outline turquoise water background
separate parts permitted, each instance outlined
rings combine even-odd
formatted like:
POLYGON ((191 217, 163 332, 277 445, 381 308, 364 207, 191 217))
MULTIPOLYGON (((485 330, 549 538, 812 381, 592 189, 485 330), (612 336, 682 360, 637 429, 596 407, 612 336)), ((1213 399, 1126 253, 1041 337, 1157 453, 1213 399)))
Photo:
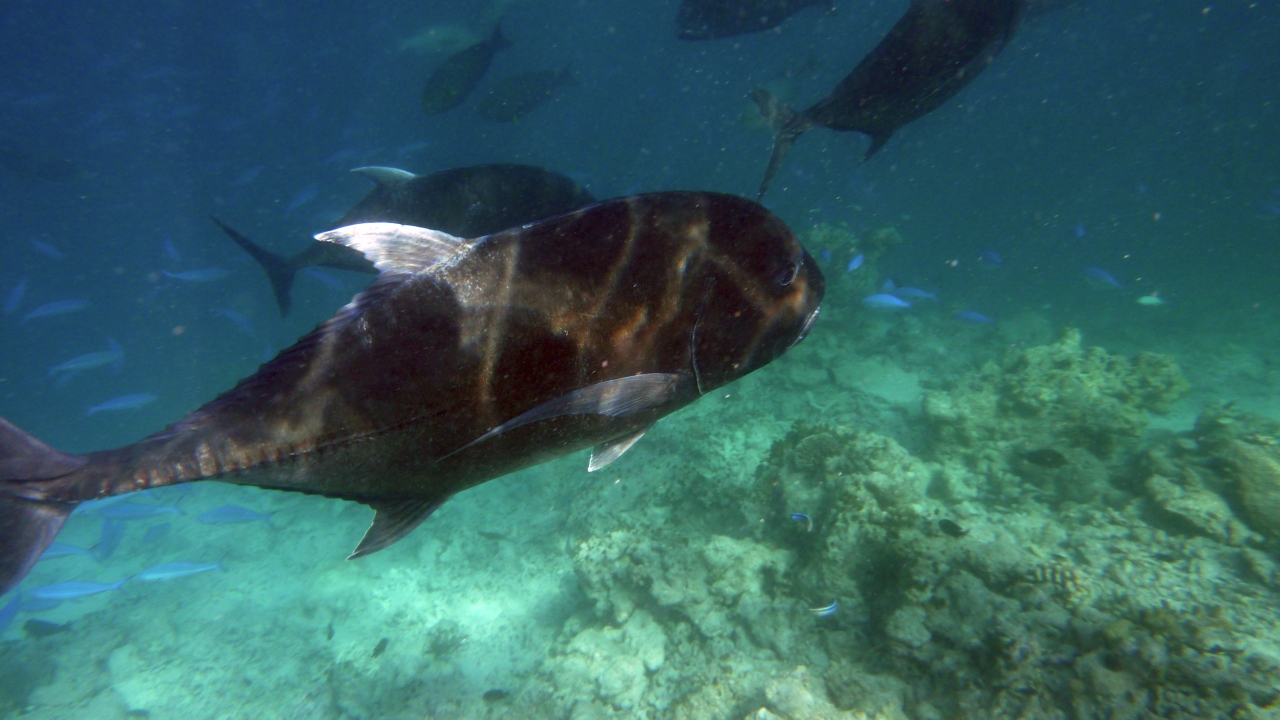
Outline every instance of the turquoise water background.
MULTIPOLYGON (((1278 717, 1280 689, 1280 518, 1280 374, 1280 10, 1272 2, 1080 1, 1028 21, 987 71, 942 108, 903 129, 864 165, 865 137, 816 129, 797 142, 764 201, 823 263, 829 293, 809 339, 770 366, 662 422, 613 466, 589 475, 583 453, 462 492, 398 545, 359 561, 345 561, 372 517, 364 505, 212 483, 160 490, 132 501, 181 511, 127 522, 110 556, 43 559, 21 589, 68 581, 113 583, 165 562, 219 563, 219 569, 157 582, 130 580, 110 592, 20 613, 0 634, 0 715, 42 718, 608 718, 1278 717), (888 280, 935 294, 898 313, 860 302, 888 280), (197 516, 228 504, 268 514, 269 521, 209 525, 197 516), (1048 447, 1063 456, 1066 468, 1038 467, 1025 453, 1048 447)), ((701 43, 675 39, 676 3, 511 1, 499 3, 7 3, 0 20, 0 150, 76 168, 59 179, 12 167, 0 172, 0 298, 18 298, 0 321, 0 415, 61 450, 83 452, 127 444, 164 427, 231 386, 345 304, 369 277, 329 270, 299 275, 292 314, 282 319, 261 271, 208 220, 214 214, 281 253, 295 252, 370 190, 350 168, 382 164, 421 173, 488 162, 530 163, 568 174, 600 197, 682 188, 755 195, 772 140, 746 93, 764 85, 802 108, 822 97, 880 40, 908 3, 837 1, 834 13, 809 8, 773 31, 701 43), (517 71, 571 67, 576 83, 515 124, 481 121, 472 101, 436 117, 418 107, 423 81, 452 50, 487 35, 498 17, 509 40, 476 92, 517 71), (122 362, 62 378, 54 365, 119 343, 122 362), (70 298, 89 301, 80 312, 24 319, 37 306, 70 298), (155 396, 138 409, 86 411, 131 393, 155 396), (164 274, 212 268, 227 272, 210 282, 184 282, 164 274)), ((86 549, 101 541, 103 518, 76 513, 58 540, 86 549)))

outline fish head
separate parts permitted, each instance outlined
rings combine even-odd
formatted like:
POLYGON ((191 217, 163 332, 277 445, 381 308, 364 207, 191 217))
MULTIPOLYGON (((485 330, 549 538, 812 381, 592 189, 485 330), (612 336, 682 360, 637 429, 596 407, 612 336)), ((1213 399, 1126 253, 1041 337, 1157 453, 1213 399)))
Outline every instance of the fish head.
POLYGON ((700 391, 704 393, 754 371, 785 353, 807 335, 816 320, 826 284, 820 267, 780 219, 758 203, 725 194, 707 201, 706 251, 710 262, 705 263, 705 297, 697 309, 691 348, 692 360, 700 391))

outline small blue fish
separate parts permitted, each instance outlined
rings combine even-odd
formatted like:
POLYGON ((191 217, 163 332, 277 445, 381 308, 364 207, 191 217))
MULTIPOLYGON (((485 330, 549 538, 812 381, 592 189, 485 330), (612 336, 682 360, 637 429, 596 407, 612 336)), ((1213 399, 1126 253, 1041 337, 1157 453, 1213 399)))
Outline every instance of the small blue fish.
POLYGON ((812 532, 813 526, 813 521, 806 513, 794 513, 790 515, 792 521, 801 522, 806 523, 806 532, 812 532))
POLYGON ((1117 289, 1123 287, 1122 283, 1109 273, 1097 267, 1088 267, 1083 271, 1086 277, 1100 284, 1117 289))
POLYGON ((909 303, 893 295, 885 293, 879 293, 867 297, 862 300, 863 304, 873 308, 885 310, 898 310, 907 309, 911 307, 909 303))
POLYGON ((199 283, 215 281, 223 278, 230 274, 228 270, 214 267, 194 270, 175 273, 163 270, 160 272, 165 276, 171 279, 179 280, 184 282, 199 283))
POLYGON ((64 252, 53 246, 47 243, 33 239, 28 242, 39 252, 49 258, 55 260, 63 260, 67 256, 64 252))
POLYGON ((184 514, 182 510, 174 506, 160 505, 146 505, 134 503, 120 503, 94 510, 94 514, 101 517, 119 520, 130 520, 151 518, 167 514, 184 514))
POLYGON ((311 185, 300 191, 292 200, 286 208, 283 213, 286 217, 299 208, 315 199, 318 195, 319 191, 318 185, 311 185))
POLYGON ((196 517, 197 521, 207 524, 240 524, 260 521, 271 525, 270 519, 271 513, 260 513, 235 505, 225 505, 201 514, 196 517))
POLYGON ((168 535, 171 529, 171 524, 166 522, 148 527, 141 541, 144 546, 151 546, 157 544, 165 539, 168 535))
POLYGON ((260 165, 251 167, 232 180, 229 184, 236 186, 241 186, 246 185, 256 180, 263 170, 263 166, 260 165))
POLYGON ((3 310, 5 315, 10 315, 17 309, 24 297, 28 286, 28 277, 24 276, 10 291, 5 302, 3 310))
POLYGON ((163 245, 166 256, 171 260, 175 262, 181 261, 181 256, 174 245, 170 237, 166 236, 164 239, 163 245))
POLYGON ((79 356, 66 361, 50 368, 48 372, 48 377, 54 377, 60 374, 68 374, 73 376, 79 372, 111 365, 118 371, 123 361, 123 351, 119 344, 112 338, 107 338, 109 349, 79 356))
POLYGON ((892 295, 904 300, 911 301, 925 299, 930 300, 937 303, 938 301, 936 293, 931 293, 918 288, 910 287, 898 287, 891 291, 892 295))
POLYGON ((1086 231, 1085 226, 1081 223, 1079 223, 1074 226, 1073 232, 1074 236, 1078 239, 1083 239, 1086 235, 1086 231))
POLYGON ((99 539, 92 550, 92 556, 99 562, 103 562, 109 559, 119 545, 125 533, 125 526, 122 519, 106 518, 103 523, 99 539))
POLYGON ((90 306, 89 301, 77 299, 69 299, 45 304, 38 307, 24 315, 23 323, 36 318, 68 314, 82 311, 90 306))
POLYGON ((882 292, 888 293, 892 293, 897 287, 896 283, 890 278, 885 280, 882 284, 881 288, 882 292))
POLYGON ((225 318, 230 321, 242 332, 251 337, 255 337, 255 333, 251 323, 247 317, 240 313, 230 308, 221 307, 223 308, 213 308, 211 312, 225 318))
POLYGON ((39 600, 62 601, 84 597, 112 590, 117 589, 124 583, 123 579, 111 584, 80 582, 65 582, 40 587, 24 593, 24 597, 39 600))
POLYGON ((86 417, 91 416, 99 412, 108 411, 136 410, 158 399, 157 395, 146 393, 126 395, 112 399, 86 410, 86 417))
POLYGON ((193 575, 213 570, 224 570, 219 563, 207 564, 184 562, 172 562, 156 566, 143 571, 134 576, 137 579, 145 581, 156 581, 169 580, 193 575))
POLYGON ((331 290, 340 292, 346 289, 341 281, 329 274, 314 268, 308 267, 301 271, 302 274, 313 278, 331 290))
POLYGON ((16 592, 9 602, 2 608, 0 608, 0 634, 2 634, 7 627, 17 615, 20 597, 16 592))
POLYGON ((865 262, 864 254, 859 253, 850 260, 846 268, 847 272, 851 272, 861 267, 865 262))
POLYGON ((955 314, 954 318, 964 323, 977 325, 993 323, 991 318, 975 311, 964 311, 955 314))
POLYGON ((836 614, 838 607, 838 601, 833 601, 831 604, 825 607, 821 607, 809 608, 809 612, 814 615, 820 617, 830 617, 836 614))
POLYGON ((41 560, 53 559, 79 555, 86 556, 90 556, 90 552, 77 546, 66 543, 55 541, 41 554, 41 560))
POLYGON ((832 258, 832 254, 830 249, 824 248, 819 252, 819 259, 821 263, 825 264, 830 262, 832 258))
POLYGON ((980 261, 991 265, 998 266, 1003 264, 1003 259, 996 251, 987 249, 980 252, 978 256, 980 261))

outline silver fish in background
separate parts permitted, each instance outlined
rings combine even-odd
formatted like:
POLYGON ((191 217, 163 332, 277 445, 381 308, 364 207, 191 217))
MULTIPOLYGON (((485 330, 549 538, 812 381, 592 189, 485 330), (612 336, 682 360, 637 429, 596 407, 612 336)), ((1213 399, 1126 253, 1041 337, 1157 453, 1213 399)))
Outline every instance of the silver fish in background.
MULTIPOLYGON (((575 210, 595 202, 595 198, 570 177, 543 168, 517 164, 491 164, 456 168, 419 176, 400 169, 384 167, 365 167, 352 170, 374 181, 377 187, 334 224, 333 228, 365 222, 390 222, 429 228, 462 237, 478 237, 575 210)), ((291 292, 297 271, 316 265, 351 271, 375 274, 374 266, 358 252, 339 244, 314 241, 293 257, 283 257, 264 248, 218 219, 212 218, 230 238, 257 261, 269 278, 282 315, 287 315, 291 306, 291 292)))
POLYGON ((797 113, 761 87, 750 94, 774 132, 774 146, 757 198, 762 198, 783 159, 800 135, 817 126, 839 131, 859 131, 872 138, 863 162, 882 148, 896 130, 924 116, 948 101, 984 70, 1009 40, 1021 19, 1027 0, 916 0, 885 37, 824 99, 797 113))
POLYGON ((764 207, 739 197, 709 193, 671 192, 614 199, 545 221, 470 241, 423 228, 383 223, 359 224, 324 233, 320 239, 358 249, 381 273, 371 286, 329 320, 226 393, 164 430, 131 446, 81 455, 61 453, 0 419, 0 593, 19 583, 79 502, 156 487, 207 479, 365 502, 376 515, 352 557, 366 555, 396 542, 457 492, 520 469, 593 446, 589 469, 603 468, 632 446, 655 421, 772 361, 804 338, 816 319, 824 288, 822 273, 788 228, 764 207))

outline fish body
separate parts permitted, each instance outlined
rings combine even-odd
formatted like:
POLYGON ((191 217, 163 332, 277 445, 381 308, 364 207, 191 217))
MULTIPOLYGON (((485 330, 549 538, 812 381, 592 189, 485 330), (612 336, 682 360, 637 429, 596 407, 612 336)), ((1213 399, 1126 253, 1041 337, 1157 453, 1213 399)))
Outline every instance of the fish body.
POLYGON ((893 295, 908 302, 916 300, 929 300, 938 303, 937 294, 913 287, 906 286, 904 287, 896 287, 888 291, 893 295))
POLYGON ((124 580, 112 583, 66 582, 43 586, 25 592, 23 597, 39 600, 55 601, 59 602, 88 596, 117 589, 123 584, 124 580))
POLYGON ((572 77, 571 68, 567 66, 560 71, 530 71, 508 76, 494 83, 477 104, 477 114, 483 119, 495 122, 514 122, 551 100, 560 88, 576 84, 572 77))
POLYGON ((228 320, 238 328, 243 333, 251 337, 256 337, 251 321, 241 313, 231 308, 220 307, 218 308, 213 308, 211 312, 228 320))
POLYGON ((8 315, 13 314, 21 303, 25 296, 28 285, 29 276, 25 276, 10 290, 3 308, 3 314, 8 315))
POLYGON ((1084 269, 1084 275, 1090 280, 1097 284, 1116 289, 1123 287, 1123 284, 1108 272, 1100 268, 1094 267, 1088 267, 1084 269))
POLYGON ((955 314, 954 318, 962 322, 969 324, 978 325, 989 324, 993 322, 992 318, 975 311, 963 311, 955 314))
POLYGON ((993 250, 984 250, 979 253, 979 261, 995 266, 1003 265, 1003 260, 1000 254, 993 250))
POLYGON ((140 572, 133 577, 136 579, 146 581, 160 581, 180 578, 215 570, 223 570, 219 563, 210 563, 173 562, 159 565, 140 572))
POLYGON ((876 309, 889 310, 898 310, 907 309, 911 307, 910 303, 894 295, 886 293, 878 293, 867 297, 862 300, 863 304, 876 309))
POLYGON ((465 48, 449 56, 433 71, 426 83, 421 96, 422 107, 428 115, 433 115, 442 113, 459 106, 474 89, 487 71, 494 56, 497 52, 510 46, 510 42, 503 36, 499 24, 489 38, 465 48))
POLYGON ((101 517, 119 520, 147 519, 168 514, 184 514, 181 510, 175 506, 157 505, 147 505, 127 502, 107 506, 96 509, 93 513, 101 517))
POLYGON ((90 353, 73 358, 50 368, 48 374, 51 378, 63 374, 73 375, 83 371, 111 365, 118 369, 123 360, 123 350, 114 339, 108 338, 109 350, 90 353))
POLYGON ((20 596, 15 594, 0 610, 0 634, 2 634, 7 627, 17 615, 20 596))
POLYGON ((229 275, 229 271, 221 268, 204 268, 195 270, 179 272, 171 272, 163 270, 160 272, 166 277, 184 282, 197 283, 211 282, 222 279, 229 275))
POLYGON ((832 0, 683 0, 677 12, 677 37, 684 40, 708 40, 764 31, 776 28, 792 15, 810 6, 819 6, 831 10, 832 0))
POLYGON ((1139 305, 1151 307, 1158 307, 1166 304, 1166 302, 1156 293, 1149 294, 1140 296, 1136 301, 1139 305))
POLYGON ((590 469, 602 468, 635 443, 656 420, 769 363, 804 338, 817 317, 825 283, 815 263, 780 219, 750 200, 715 193, 671 192, 614 199, 551 219, 469 241, 421 228, 380 223, 358 224, 318 236, 359 250, 381 271, 378 280, 337 314, 235 387, 161 432, 126 447, 76 456, 57 451, 0 420, 0 593, 20 580, 78 502, 153 487, 209 479, 363 502, 375 510, 373 523, 352 556, 362 556, 396 542, 456 492, 526 467, 594 445, 590 469))
POLYGON ((847 272, 851 272, 863 266, 865 259, 863 254, 859 253, 850 260, 846 268, 847 272))
MULTIPOLYGON (((368 167, 354 170, 377 183, 373 191, 338 220, 334 228, 365 222, 392 222, 437 230, 460 237, 478 237, 568 212, 595 202, 595 198, 570 177, 534 166, 514 164, 494 164, 455 168, 427 175, 419 175, 392 168, 368 167)), ((291 289, 298 270, 318 266, 375 274, 374 266, 358 252, 342 245, 315 241, 289 259, 266 250, 215 218, 215 222, 262 266, 271 283, 282 314, 287 314, 291 304, 291 289)))
POLYGON ((774 148, 758 195, 762 197, 784 156, 798 137, 814 127, 824 127, 839 131, 858 131, 872 139, 863 161, 875 154, 897 130, 941 106, 977 77, 1003 48, 1018 25, 1027 0, 916 0, 878 45, 821 101, 797 113, 760 88, 751 93, 774 132, 774 148))
POLYGON ((40 306, 27 313, 23 318, 24 323, 33 319, 68 314, 82 311, 91 305, 88 301, 79 299, 69 299, 48 303, 40 306))
POLYGON ((270 514, 257 512, 235 505, 225 505, 215 509, 201 514, 196 517, 197 521, 206 524, 241 524, 260 521, 270 524, 270 514))
POLYGON ((48 243, 31 238, 30 242, 31 246, 43 255, 53 260, 63 260, 67 256, 64 252, 48 243))
POLYGON ((91 555, 90 551, 70 544, 58 542, 53 542, 44 552, 41 556, 41 559, 53 559, 78 555, 87 556, 91 555))
POLYGON ((110 411, 136 410, 156 400, 158 396, 148 393, 139 393, 121 396, 89 408, 86 412, 86 416, 91 416, 99 412, 110 411))

